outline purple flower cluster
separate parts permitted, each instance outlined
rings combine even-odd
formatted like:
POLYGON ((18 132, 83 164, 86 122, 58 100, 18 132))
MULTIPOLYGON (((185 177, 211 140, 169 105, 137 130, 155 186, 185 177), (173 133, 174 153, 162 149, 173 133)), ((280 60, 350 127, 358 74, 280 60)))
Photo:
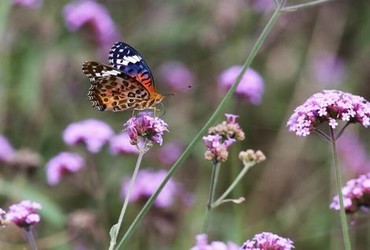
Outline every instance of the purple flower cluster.
POLYGON ((90 25, 91 26, 98 44, 102 46, 109 46, 118 40, 117 29, 115 24, 111 18, 107 10, 103 5, 96 2, 92 0, 82 0, 80 1, 76 1, 72 3, 67 4, 64 9, 64 16, 67 28, 71 31, 75 31, 86 25, 90 25))
POLYGON ((28 200, 24 200, 19 203, 11 205, 9 208, 8 212, 6 214, 6 219, 13 222, 14 223, 19 227, 21 227, 27 229, 31 226, 36 224, 40 222, 40 217, 38 213, 36 212, 42 208, 40 204, 36 202, 33 202, 28 200))
MULTIPOLYGON (((363 210, 367 211, 370 207, 370 172, 355 179, 349 180, 346 184, 342 189, 343 199, 344 206, 346 213, 354 213, 358 211, 363 210)), ((331 209, 339 211, 340 208, 339 198, 337 194, 333 199, 330 205, 331 209)))
POLYGON ((9 142, 4 136, 0 135, 0 162, 8 162, 13 156, 15 152, 14 148, 13 148, 9 142))
POLYGON ((65 152, 60 153, 48 161, 50 162, 46 163, 47 180, 50 185, 54 185, 58 184, 65 175, 68 175, 79 171, 83 168, 85 164, 84 160, 80 155, 73 153, 65 152))
POLYGON ((181 62, 176 61, 172 61, 164 64, 160 67, 159 72, 159 77, 161 78, 161 82, 163 82, 167 84, 172 88, 178 91, 185 90, 189 85, 193 83, 195 78, 192 72, 181 62))
POLYGON ((191 248, 190 250, 239 250, 240 248, 241 247, 232 242, 225 243, 220 241, 214 241, 210 243, 208 242, 208 238, 206 234, 200 234, 196 236, 196 245, 191 248))
POLYGON ((110 151, 112 155, 127 154, 134 154, 138 153, 138 149, 130 143, 130 138, 127 132, 121 132, 121 133, 110 138, 110 151))
POLYGON ((241 250, 290 250, 294 248, 293 242, 290 239, 281 237, 275 234, 268 232, 262 232, 264 233, 257 234, 250 240, 248 240, 242 245, 241 250))
POLYGON ((130 118, 124 125, 125 128, 130 138, 131 145, 137 145, 141 142, 144 142, 146 145, 148 141, 151 142, 157 143, 162 146, 163 138, 163 133, 168 130, 168 125, 161 119, 157 117, 153 117, 150 113, 142 112, 137 115, 130 118))
MULTIPOLYGON (((157 171, 147 169, 143 170, 139 170, 136 181, 130 195, 129 200, 131 202, 137 202, 144 201, 150 197, 156 190, 162 182, 167 175, 167 171, 163 170, 157 171)), ((170 179, 164 188, 155 201, 154 205, 159 208, 169 208, 174 204, 176 200, 182 201, 184 205, 191 205, 192 200, 189 194, 185 193, 181 185, 173 180, 170 179)), ((130 179, 125 179, 122 184, 121 198, 122 196, 123 200, 128 191, 128 188, 130 183, 130 179)))
POLYGON ((103 145, 113 136, 114 132, 107 124, 101 121, 93 119, 89 119, 78 122, 72 123, 64 130, 63 135, 64 142, 68 145, 75 145, 82 142, 82 143, 86 144, 87 148, 91 153, 95 153, 99 152, 103 145))
POLYGON ((205 160, 212 160, 216 162, 223 162, 227 160, 228 156, 228 149, 234 142, 244 140, 245 135, 236 120, 238 116, 230 114, 225 114, 227 120, 215 126, 210 128, 208 132, 208 135, 203 137, 203 140, 207 148, 205 155, 205 160))
POLYGON ((287 123, 290 132, 294 132, 299 136, 308 136, 320 123, 328 122, 329 125, 333 130, 338 124, 337 120, 354 123, 361 123, 364 127, 368 127, 370 124, 370 103, 360 96, 355 95, 336 90, 325 90, 322 92, 316 93, 307 99, 305 103, 297 107, 287 123))
MULTIPOLYGON (((261 102, 264 91, 264 81, 261 75, 253 69, 249 68, 242 77, 241 81, 236 89, 235 93, 248 100, 251 104, 256 105, 260 104, 261 102)), ((242 66, 238 65, 229 68, 222 72, 220 76, 218 81, 220 86, 225 89, 229 89, 236 80, 242 69, 242 66)))

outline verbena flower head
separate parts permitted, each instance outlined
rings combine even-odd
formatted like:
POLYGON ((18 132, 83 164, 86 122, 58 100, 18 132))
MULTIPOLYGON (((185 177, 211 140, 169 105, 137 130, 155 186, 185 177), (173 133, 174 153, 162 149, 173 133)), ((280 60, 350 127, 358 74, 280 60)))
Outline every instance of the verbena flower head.
POLYGON ((337 120, 353 123, 361 123, 364 127, 368 127, 370 124, 370 103, 360 96, 355 95, 337 90, 325 90, 315 94, 308 98, 305 103, 297 107, 287 123, 290 132, 294 132, 299 136, 306 136, 316 129, 319 124, 328 122, 329 126, 334 129, 338 124, 337 120))
POLYGON ((163 135, 165 131, 168 131, 168 125, 161 119, 157 117, 152 117, 151 113, 143 112, 137 115, 130 118, 124 125, 125 129, 130 137, 130 141, 132 145, 137 145, 140 147, 139 143, 143 143, 145 148, 149 143, 157 143, 162 146, 163 140, 163 135))
POLYGON ((69 175, 76 172, 80 171, 84 166, 85 164, 84 160, 80 155, 73 153, 65 152, 61 152, 63 153, 60 153, 56 156, 49 160, 49 161, 46 165, 47 180, 50 185, 55 185, 59 183, 65 175, 69 175))
MULTIPOLYGON (((343 199, 345 211, 347 213, 354 213, 362 210, 367 212, 370 208, 370 172, 355 179, 349 180, 346 184, 342 189, 343 199)), ((331 209, 339 211, 340 207, 338 195, 336 195, 333 199, 330 205, 331 209)))
POLYGON ((257 234, 250 240, 248 240, 242 245, 241 250, 290 250, 294 248, 293 242, 290 239, 281 237, 275 234, 268 232, 262 232, 264 233, 257 234))
POLYGON ((181 62, 176 61, 172 61, 164 64, 160 67, 159 72, 159 77, 161 78, 161 82, 167 83, 169 86, 177 91, 186 90, 188 86, 195 82, 194 81, 195 78, 193 74, 186 66, 186 65, 181 62))
POLYGON ((9 142, 4 136, 0 135, 0 162, 7 162, 11 159, 15 152, 14 148, 13 148, 9 142))
POLYGON ((237 119, 239 116, 231 114, 225 114, 226 118, 226 120, 219 124, 210 128, 209 127, 208 134, 213 135, 218 135, 222 136, 223 139, 234 139, 238 141, 241 141, 245 139, 245 135, 239 124, 237 123, 237 119))
POLYGON ((79 143, 83 143, 87 146, 87 150, 91 152, 91 153, 95 153, 99 152, 103 145, 113 136, 114 132, 109 125, 104 122, 98 120, 92 119, 89 119, 78 122, 72 123, 64 130, 63 135, 64 142, 69 145, 75 145, 79 143))
MULTIPOLYGON (((143 169, 145 170, 140 170, 137 176, 136 181, 130 195, 129 200, 131 202, 137 202, 146 201, 156 190, 162 182, 167 174, 166 170, 155 171, 148 169, 143 169)), ((180 184, 171 179, 170 179, 164 188, 155 201, 154 205, 159 208, 168 208, 172 206, 176 201, 180 201, 185 205, 190 205, 192 201, 190 195, 185 192, 180 184)), ((128 188, 130 183, 130 179, 125 179, 122 184, 121 198, 122 196, 123 200, 128 191, 128 188)))
POLYGON ((240 248, 241 247, 232 242, 225 243, 220 241, 214 241, 209 243, 208 240, 208 236, 205 234, 200 234, 196 236, 196 245, 191 248, 190 250, 239 250, 240 248))
POLYGON ((111 154, 115 155, 126 154, 134 154, 138 153, 138 149, 130 143, 130 138, 127 132, 121 132, 120 134, 113 136, 110 140, 110 150, 111 154))
MULTIPOLYGON (((256 105, 260 104, 261 102, 264 91, 264 81, 261 75, 254 70, 249 67, 241 79, 241 81, 235 91, 235 93, 249 101, 251 104, 256 105)), ((242 65, 237 65, 229 68, 222 72, 219 78, 218 82, 221 87, 225 89, 229 89, 235 81, 240 73, 242 69, 242 65)))
POLYGON ((7 220, 9 220, 16 224, 19 228, 20 227, 27 229, 31 226, 36 224, 40 222, 40 215, 36 212, 42 208, 42 207, 39 203, 30 201, 28 200, 24 200, 19 203, 11 205, 6 215, 7 220))
POLYGON ((80 0, 82 1, 77 1, 67 4, 64 9, 64 16, 67 28, 71 31, 75 31, 79 29, 85 25, 89 25, 92 29, 95 36, 97 42, 101 45, 105 46, 113 44, 114 42, 118 40, 117 30, 116 26, 104 5, 100 4, 95 1, 89 0, 80 0))
POLYGON ((258 150, 256 151, 249 149, 250 150, 242 151, 239 154, 239 159, 244 163, 242 164, 246 165, 251 162, 259 163, 265 160, 266 160, 266 158, 262 151, 258 150))
POLYGON ((15 6, 16 5, 24 7, 27 7, 33 9, 39 8, 41 6, 42 2, 42 0, 12 0, 12 2, 15 6))

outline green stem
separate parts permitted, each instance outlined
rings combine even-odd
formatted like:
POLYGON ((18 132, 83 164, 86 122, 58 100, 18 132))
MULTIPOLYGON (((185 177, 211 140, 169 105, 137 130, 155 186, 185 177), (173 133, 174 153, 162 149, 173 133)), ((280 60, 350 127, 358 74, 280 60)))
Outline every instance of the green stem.
POLYGON ((246 164, 242 170, 233 182, 223 194, 212 204, 212 208, 214 208, 218 206, 223 203, 223 201, 232 191, 239 182, 240 182, 243 177, 252 166, 255 165, 255 162, 251 162, 248 164, 246 164))
POLYGON ((31 228, 27 227, 29 228, 25 228, 26 236, 28 241, 30 245, 32 250, 38 250, 35 239, 32 232, 31 228))
POLYGON ((286 12, 296 11, 296 10, 308 7, 310 7, 321 4, 327 2, 332 1, 330 0, 315 0, 317 1, 313 1, 305 3, 289 6, 282 8, 281 11, 286 12))
POLYGON ((149 199, 144 206, 128 229, 118 245, 116 249, 119 249, 120 246, 127 242, 130 237, 152 205, 157 197, 171 177, 174 175, 181 164, 189 155, 191 151, 195 148, 196 144, 200 141, 209 128, 216 120, 220 115, 224 108, 231 98, 235 90, 239 84, 244 74, 260 49, 264 41, 281 14, 279 9, 276 9, 272 16, 259 37, 253 47, 251 52, 247 58, 239 75, 234 83, 224 97, 214 112, 206 123, 200 130, 179 158, 170 169, 167 175, 161 184, 153 195, 149 199))
POLYGON ((137 175, 138 171, 140 167, 143 156, 144 155, 146 151, 140 151, 138 157, 135 167, 127 192, 120 214, 117 224, 113 225, 110 232, 111 239, 110 243, 109 250, 113 250, 115 245, 116 245, 116 240, 122 223, 127 207, 131 192, 135 182, 137 175))
POLYGON ((213 162, 212 172, 210 186, 209 193, 209 197, 206 209, 205 217, 204 220, 202 230, 203 233, 206 233, 208 226, 210 215, 211 211, 213 207, 213 203, 218 179, 220 166, 220 162, 213 162))
POLYGON ((343 197, 342 190, 342 181, 338 160, 338 156, 336 143, 336 139, 334 131, 330 126, 331 145, 333 156, 333 160, 335 172, 336 180, 336 187, 339 199, 340 209, 340 215, 342 230, 345 248, 346 250, 350 250, 351 246, 348 229, 348 224, 344 207, 343 197))

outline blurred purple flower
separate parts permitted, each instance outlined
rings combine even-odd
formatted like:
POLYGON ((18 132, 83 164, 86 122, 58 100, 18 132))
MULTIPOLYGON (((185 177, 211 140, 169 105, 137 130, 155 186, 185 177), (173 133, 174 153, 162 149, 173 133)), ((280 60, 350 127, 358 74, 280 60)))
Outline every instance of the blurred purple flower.
POLYGON ((367 153, 364 148, 364 145, 360 142, 360 138, 356 134, 352 133, 345 133, 340 139, 337 144, 339 156, 343 160, 344 164, 349 167, 351 171, 357 175, 366 173, 370 171, 370 160, 367 155, 367 153))
POLYGON ((205 234, 200 234, 196 236, 196 245, 191 248, 190 250, 239 250, 240 248, 241 247, 232 242, 225 243, 220 241, 214 241, 210 243, 208 243, 208 236, 205 234))
POLYGON ((121 132, 120 134, 113 136, 110 140, 110 150, 111 154, 115 155, 124 154, 136 154, 138 153, 138 149, 130 143, 130 138, 127 132, 121 132))
POLYGON ((118 40, 118 36, 117 29, 113 21, 104 5, 100 4, 95 1, 91 0, 81 0, 71 3, 67 4, 64 8, 64 16, 67 27, 70 31, 75 31, 79 29, 85 25, 90 25, 92 28, 96 39, 100 46, 109 46, 118 40))
MULTIPOLYGON (((354 213, 360 211, 360 210, 367 211, 370 209, 370 199, 369 201, 370 193, 370 173, 365 174, 357 178, 349 180, 346 184, 342 189, 344 207, 346 213, 354 213)), ((339 211, 340 209, 339 198, 337 194, 333 199, 330 205, 331 209, 339 211)))
POLYGON ((254 10, 258 12, 264 12, 273 10, 275 7, 275 5, 274 0, 251 0, 251 5, 254 10))
POLYGON ((4 136, 0 134, 0 162, 7 162, 11 159, 15 152, 15 151, 9 142, 4 136))
POLYGON ((42 207, 39 203, 30 201, 28 200, 24 200, 19 203, 11 205, 6 215, 7 220, 9 220, 16 224, 19 228, 20 227, 27 229, 31 226, 36 224, 40 222, 40 217, 38 213, 37 215, 37 211, 41 209, 42 207))
POLYGON ((165 131, 168 131, 167 124, 161 119, 157 117, 153 117, 150 113, 142 112, 135 116, 131 117, 124 125, 125 129, 130 137, 130 141, 132 145, 137 145, 144 140, 144 144, 147 145, 147 141, 152 142, 162 145, 163 140, 162 136, 165 131))
POLYGON ((325 54, 317 57, 314 61, 312 67, 313 73, 315 80, 325 86, 333 86, 333 85, 337 86, 342 83, 345 79, 346 74, 346 70, 343 61, 333 55, 325 54))
POLYGON ((290 239, 281 237, 275 234, 268 232, 262 232, 264 233, 257 234, 252 238, 254 239, 248 240, 246 241, 241 248, 241 250, 290 250, 294 248, 293 242, 290 239))
POLYGON ((183 91, 187 90, 187 87, 192 85, 194 82, 195 77, 194 76, 192 72, 181 62, 176 61, 172 61, 164 64, 159 68, 159 76, 161 80, 161 82, 163 82, 167 84, 172 88, 175 90, 179 91, 183 91))
MULTIPOLYGON (((257 105, 261 103, 263 92, 264 94, 264 81, 261 75, 253 69, 249 68, 245 73, 242 78, 240 83, 237 88, 235 92, 237 94, 249 101, 252 105, 257 105)), ((235 65, 225 70, 220 74, 218 82, 220 87, 228 90, 236 80, 242 69, 242 65, 235 65)))
POLYGON ((79 155, 74 153, 65 152, 61 152, 63 153, 60 153, 56 156, 49 160, 50 161, 46 164, 47 180, 49 184, 50 185, 54 185, 58 184, 65 175, 71 174, 79 171, 83 168, 85 163, 83 158, 79 155))
POLYGON ((19 6, 26 7, 34 9, 39 8, 42 4, 42 0, 12 0, 13 5, 17 5, 19 6))
POLYGON ((163 145, 160 150, 159 153, 158 157, 161 162, 165 164, 172 164, 178 159, 181 154, 183 150, 183 145, 179 142, 171 142, 163 145))
MULTIPOLYGON (((147 169, 139 171, 137 176, 136 181, 130 195, 129 200, 131 202, 139 202, 148 199, 156 190, 162 182, 167 174, 166 170, 155 171, 147 169)), ((157 198, 153 204, 159 208, 169 208, 174 204, 176 200, 180 200, 183 204, 188 206, 193 202, 189 194, 185 192, 180 184, 171 179, 170 179, 157 198)), ((122 183, 121 196, 123 200, 127 193, 130 182, 130 179, 126 178, 122 183)))
POLYGON ((95 153, 99 152, 102 146, 113 136, 114 132, 105 122, 93 119, 89 119, 69 124, 63 133, 63 138, 65 143, 69 145, 75 145, 81 142, 87 145, 87 149, 90 153, 95 153))
POLYGON ((289 126, 289 131, 294 132, 299 136, 308 136, 320 123, 329 122, 329 126, 334 129, 338 125, 337 120, 341 120, 345 122, 360 123, 365 127, 370 126, 370 103, 360 96, 355 95, 337 90, 325 90, 315 94, 306 100, 305 103, 297 107, 287 123, 288 128, 289 126))

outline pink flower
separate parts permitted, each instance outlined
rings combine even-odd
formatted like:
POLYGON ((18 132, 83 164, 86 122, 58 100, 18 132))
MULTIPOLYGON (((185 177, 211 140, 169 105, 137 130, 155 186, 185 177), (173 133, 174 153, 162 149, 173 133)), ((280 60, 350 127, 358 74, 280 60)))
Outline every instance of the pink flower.
POLYGON ((113 136, 114 132, 109 125, 104 122, 97 120, 93 119, 84 120, 79 122, 72 123, 64 130, 63 134, 63 138, 66 144, 71 145, 75 145, 82 142, 87 146, 87 150, 91 152, 91 153, 95 153, 99 152, 103 145, 113 136))
POLYGON ((7 162, 11 159, 15 152, 14 148, 13 148, 9 142, 4 136, 0 135, 0 162, 7 162))
MULTIPOLYGON (((242 78, 240 83, 236 89, 235 93, 243 97, 247 100, 252 104, 257 105, 261 103, 263 92, 264 94, 264 81, 261 75, 253 69, 249 68, 245 73, 242 78)), ((229 89, 236 80, 242 69, 242 65, 237 65, 229 68, 223 71, 219 77, 218 81, 220 86, 225 89, 229 89)))
POLYGON ((42 208, 40 204, 36 202, 33 202, 28 200, 24 200, 17 204, 14 204, 9 207, 9 210, 6 215, 6 218, 16 224, 18 227, 27 228, 40 222, 40 216, 36 212, 42 208))
POLYGON ((248 240, 242 245, 241 250, 290 250, 294 248, 293 242, 290 239, 281 237, 275 234, 268 232, 262 232, 264 233, 257 234, 250 240, 248 240))
MULTIPOLYGON (((130 195, 129 200, 131 202, 137 202, 144 201, 150 197, 156 190, 162 182, 167 174, 166 170, 155 171, 146 169, 144 170, 140 170, 137 176, 136 181, 130 195)), ((174 204, 176 200, 180 200, 186 205, 191 205, 191 198, 189 194, 185 193, 181 185, 173 180, 169 180, 164 188, 153 204, 159 208, 169 208, 174 204)), ((122 184, 122 189, 121 194, 122 200, 126 196, 130 182, 130 179, 125 179, 122 184)))
POLYGON ((173 61, 164 64, 160 67, 159 72, 159 76, 161 80, 161 82, 163 82, 167 84, 174 89, 178 91, 182 91, 186 90, 188 86, 191 86, 194 82, 195 78, 193 74, 182 62, 173 61))
POLYGON ((58 184, 65 175, 67 175, 78 172, 79 171, 83 168, 85 163, 83 158, 79 155, 74 153, 64 152, 58 154, 58 155, 54 157, 46 164, 47 180, 50 185, 54 185, 58 184))
POLYGON ((110 150, 111 154, 115 155, 124 154, 136 154, 138 153, 138 149, 130 143, 130 138, 127 132, 121 132, 121 133, 117 135, 112 137, 110 140, 110 150))
POLYGON ((27 7, 30 8, 35 9, 40 7, 42 3, 42 0, 12 0, 12 2, 14 5, 18 5, 23 7, 27 7))
POLYGON ((334 129, 338 125, 337 120, 353 123, 361 123, 364 127, 368 127, 370 124, 370 103, 360 96, 355 95, 336 90, 326 90, 315 94, 307 99, 305 103, 297 107, 287 123, 290 132, 294 132, 299 136, 308 136, 320 123, 328 122, 330 127, 334 129))
POLYGON ((196 236, 196 245, 191 248, 190 250, 238 250, 241 248, 238 245, 232 242, 225 243, 220 241, 214 241, 210 243, 208 241, 208 236, 205 234, 200 234, 196 236))

